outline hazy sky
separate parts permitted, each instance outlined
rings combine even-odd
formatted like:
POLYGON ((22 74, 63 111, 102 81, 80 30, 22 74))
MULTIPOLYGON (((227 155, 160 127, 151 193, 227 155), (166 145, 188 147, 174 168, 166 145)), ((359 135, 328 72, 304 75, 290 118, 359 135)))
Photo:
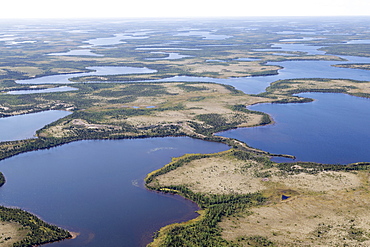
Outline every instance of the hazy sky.
POLYGON ((370 0, 310 0, 308 1, 292 0, 200 0, 105 0, 101 1, 85 0, 4 0, 1 5, 1 10, 0 18, 61 18, 120 17, 213 17, 218 16, 222 17, 227 16, 327 16, 344 15, 348 16, 359 15, 366 15, 370 16, 370 0))

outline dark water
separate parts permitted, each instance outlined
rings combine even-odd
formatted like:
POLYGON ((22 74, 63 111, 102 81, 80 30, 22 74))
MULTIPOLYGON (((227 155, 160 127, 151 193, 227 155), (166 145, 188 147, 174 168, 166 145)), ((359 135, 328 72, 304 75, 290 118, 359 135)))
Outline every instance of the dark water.
POLYGON ((209 153, 221 151, 228 149, 226 145, 202 141, 184 137, 182 138, 161 138, 126 140, 94 141, 80 141, 47 150, 43 150, 21 154, 0 162, 0 169, 6 177, 7 182, 0 190, 0 203, 4 205, 20 207, 38 215, 44 220, 82 234, 77 239, 63 241, 49 246, 92 246, 96 247, 109 246, 143 246, 150 242, 152 234, 162 226, 195 217, 196 205, 180 197, 164 195, 146 190, 142 185, 144 176, 148 173, 163 166, 170 161, 171 157, 175 157, 188 153, 209 153))
POLYGON ((276 123, 272 125, 232 130, 226 132, 220 133, 220 135, 239 139, 254 147, 273 153, 295 155, 299 161, 311 161, 323 163, 342 164, 365 161, 370 163, 370 99, 356 97, 343 94, 321 93, 305 93, 300 95, 306 97, 313 98, 316 100, 310 103, 288 104, 261 104, 250 107, 249 109, 266 112, 272 116, 276 123))

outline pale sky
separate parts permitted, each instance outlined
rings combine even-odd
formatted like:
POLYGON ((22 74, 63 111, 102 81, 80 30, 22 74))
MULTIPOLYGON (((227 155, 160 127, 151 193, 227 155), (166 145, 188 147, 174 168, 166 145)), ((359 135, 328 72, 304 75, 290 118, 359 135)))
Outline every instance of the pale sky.
POLYGON ((0 18, 99 18, 120 17, 124 18, 139 17, 217 17, 240 16, 355 16, 359 15, 366 16, 370 16, 370 0, 278 0, 200 0, 122 0, 105 0, 101 1, 93 0, 4 0, 1 5, 1 10, 0 18))

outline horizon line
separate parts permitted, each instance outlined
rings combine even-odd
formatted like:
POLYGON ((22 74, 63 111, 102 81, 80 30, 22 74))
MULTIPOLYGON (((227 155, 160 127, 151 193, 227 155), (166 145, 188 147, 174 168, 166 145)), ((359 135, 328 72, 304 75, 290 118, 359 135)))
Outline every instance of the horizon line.
POLYGON ((147 17, 141 16, 133 17, 135 16, 129 17, 110 17, 106 16, 98 17, 44 17, 0 17, 0 20, 31 20, 29 19, 38 20, 52 19, 57 20, 76 20, 99 19, 226 19, 257 18, 321 18, 319 17, 326 18, 351 17, 359 17, 357 18, 366 17, 370 17, 370 15, 258 15, 254 16, 183 16, 179 17, 171 16, 151 16, 147 17))

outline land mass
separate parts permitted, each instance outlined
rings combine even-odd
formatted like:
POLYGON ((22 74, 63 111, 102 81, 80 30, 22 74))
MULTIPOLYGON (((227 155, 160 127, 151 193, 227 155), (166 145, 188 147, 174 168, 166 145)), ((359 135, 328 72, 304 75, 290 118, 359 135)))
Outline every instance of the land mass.
MULTIPOLYGON (((254 126, 271 123, 273 121, 267 114, 248 110, 247 106, 259 103, 277 103, 304 102, 312 100, 292 95, 301 92, 339 92, 369 98, 370 82, 334 79, 297 79, 274 82, 264 93, 257 95, 247 95, 230 86, 203 82, 128 83, 74 84, 78 91, 31 95, 3 95, 2 100, 3 114, 14 115, 29 111, 48 109, 69 109, 74 113, 47 126, 37 132, 38 138, 0 143, 0 155, 2 159, 22 152, 44 148, 84 139, 112 139, 186 135, 195 138, 226 143, 237 150, 221 155, 217 154, 213 157, 203 157, 157 178, 148 184, 149 187, 166 192, 178 193, 198 203, 204 210, 199 218, 184 225, 170 226, 160 232, 153 246, 169 246, 176 242, 169 232, 177 232, 179 227, 186 230, 191 226, 191 239, 198 239, 199 235, 210 230, 218 234, 206 237, 207 241, 217 243, 259 246, 264 244, 282 246, 298 244, 315 244, 323 241, 329 245, 338 243, 345 238, 346 243, 365 247, 368 243, 368 226, 366 214, 360 214, 362 207, 356 206, 356 201, 361 200, 361 205, 367 205, 366 174, 363 172, 337 171, 333 168, 311 174, 311 170, 322 169, 322 164, 312 164, 307 168, 299 168, 306 164, 291 165, 290 170, 297 166, 299 173, 291 175, 282 171, 279 165, 271 163, 268 159, 272 154, 252 148, 237 140, 212 135, 217 132, 233 128, 254 126), (294 231, 294 226, 305 222, 305 232, 301 235, 294 231), (245 152, 243 159, 229 157, 231 152, 245 152), (281 201, 281 195, 291 197, 286 201, 281 201), (289 217, 288 212, 295 214, 296 218, 289 217), (332 205, 341 205, 336 209, 332 205), (216 219, 209 222, 211 216, 216 219), (245 228, 252 229, 246 232, 245 228)), ((30 233, 24 230, 10 234, 7 239, 17 240, 30 233)), ((13 225, 3 224, 8 229, 17 229, 13 225)), ((367 165, 360 164, 361 169, 367 169, 367 165)))
POLYGON ((0 241, 0 246, 10 246, 14 247, 33 246, 58 241, 72 237, 71 233, 61 228, 54 225, 49 224, 43 221, 34 215, 30 213, 20 209, 16 208, 7 208, 3 206, 0 206, 0 234, 1 232, 0 241))
MULTIPOLYGON (((231 20, 212 24, 219 29, 211 32, 229 35, 224 39, 209 39, 195 35, 183 36, 178 41, 179 26, 172 23, 153 22, 144 24, 130 22, 129 29, 155 30, 147 41, 143 35, 121 42, 99 46, 89 42, 91 51, 100 56, 60 56, 51 54, 70 51, 86 44, 86 40, 112 36, 112 29, 121 32, 122 23, 108 27, 106 23, 94 22, 94 32, 79 25, 55 24, 55 29, 18 32, 34 41, 23 43, 6 43, 7 36, 2 40, 0 54, 0 116, 4 117, 55 109, 70 111, 74 113, 37 131, 37 138, 0 143, 0 160, 24 152, 51 147, 83 139, 112 139, 175 136, 187 136, 204 140, 226 143, 232 148, 226 152, 208 155, 189 154, 174 160, 163 168, 148 175, 146 182, 150 189, 179 194, 196 202, 202 209, 198 218, 186 223, 167 226, 160 231, 151 246, 308 246, 323 244, 366 246, 370 245, 369 218, 368 164, 364 163, 335 166, 311 163, 276 164, 268 160, 273 154, 253 148, 238 140, 213 135, 217 132, 235 128, 269 124, 274 121, 267 114, 248 110, 248 106, 260 103, 287 103, 313 101, 294 95, 303 92, 335 92, 370 98, 370 82, 339 79, 314 78, 283 80, 272 83, 265 92, 257 95, 248 95, 231 86, 204 82, 152 82, 148 80, 187 76, 222 78, 275 75, 283 67, 267 64, 271 62, 301 60, 344 61, 335 55, 370 56, 370 44, 344 44, 347 40, 370 39, 362 27, 367 27, 368 20, 357 26, 338 25, 331 30, 333 36, 321 31, 311 35, 315 38, 305 40, 306 33, 300 31, 317 29, 316 24, 304 23, 299 24, 298 32, 284 21, 282 25, 259 22, 240 28, 241 22, 231 20), (56 87, 51 84, 30 85, 15 83, 19 80, 72 73, 77 73, 70 81, 77 91, 15 95, 6 94, 13 90, 31 90, 56 87), (91 71, 88 66, 116 66, 145 67, 158 72, 147 74, 99 75, 78 77, 78 73, 91 71), (311 55, 304 52, 286 51, 272 47, 273 43, 300 45, 302 41, 332 55, 311 55), (171 52, 179 52, 187 57, 180 59, 168 59, 171 52), (163 53, 153 53, 158 49, 163 53)), ((23 210, 0 208, 1 247, 24 242, 22 246, 30 246, 70 237, 70 233, 44 225, 42 221, 23 210), (29 221, 38 223, 33 228, 29 226, 29 221), (13 215, 20 215, 19 219, 12 219, 13 215)), ((369 64, 342 64, 334 66, 348 68, 369 69, 369 64)), ((195 23, 185 21, 182 26, 191 26, 195 23)))
POLYGON ((175 159, 165 167, 148 175, 146 179, 148 188, 159 191, 180 194, 198 203, 202 210, 198 219, 181 224, 176 224, 165 227, 159 233, 156 239, 150 246, 201 246, 211 243, 215 246, 316 246, 320 245, 333 246, 345 245, 352 246, 368 246, 370 242, 370 218, 368 214, 369 206, 369 175, 370 163, 359 163, 343 166, 300 162, 292 163, 274 163, 262 156, 251 155, 250 153, 231 149, 217 154, 205 155, 187 155, 175 159))

